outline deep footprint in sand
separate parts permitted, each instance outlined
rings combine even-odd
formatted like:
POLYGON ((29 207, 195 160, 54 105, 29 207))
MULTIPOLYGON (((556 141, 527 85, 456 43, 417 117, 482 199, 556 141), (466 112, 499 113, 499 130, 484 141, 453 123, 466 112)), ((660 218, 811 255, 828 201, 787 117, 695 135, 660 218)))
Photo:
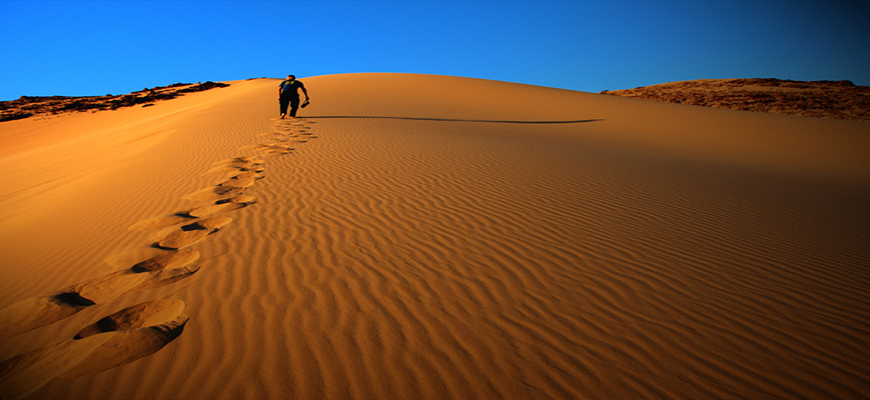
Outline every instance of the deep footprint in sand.
POLYGON ((276 144, 272 144, 265 144, 258 146, 257 150, 264 153, 264 156, 271 157, 289 154, 295 149, 286 145, 276 144))
POLYGON ((220 167, 228 167, 235 168, 241 170, 257 170, 263 163, 265 161, 254 157, 237 157, 232 159, 219 162, 214 164, 220 167))
POLYGON ((22 399, 28 396, 62 373, 79 364, 95 350, 110 339, 110 335, 98 335, 84 340, 68 340, 37 350, 22 354, 7 360, 0 362, 0 398, 9 400, 22 399))
POLYGON ((244 191, 245 187, 223 186, 215 186, 190 193, 182 197, 183 199, 197 201, 219 201, 242 195, 244 191))
POLYGON ((217 186, 226 187, 237 187, 244 188, 252 186, 256 181, 264 178, 264 174, 263 176, 262 173, 253 171, 245 171, 234 175, 234 176, 219 183, 217 186))
POLYGON ((202 218, 221 213, 226 213, 240 209, 256 203, 256 199, 252 196, 246 195, 241 195, 217 201, 213 203, 205 206, 198 207, 182 213, 191 217, 202 218))
POLYGON ((176 213, 174 214, 150 218, 139 222, 129 227, 128 230, 135 231, 147 231, 181 224, 190 221, 191 217, 183 213, 176 213))
POLYGON ((157 255, 147 260, 138 263, 132 266, 131 270, 138 273, 145 272, 154 272, 174 269, 186 266, 199 259, 200 253, 196 251, 181 251, 170 253, 157 255))
POLYGON ((140 262, 128 269, 122 270, 69 288, 66 292, 70 294, 75 302, 85 305, 104 303, 124 293, 137 289, 149 281, 159 278, 157 273, 169 269, 175 270, 182 267, 181 271, 188 271, 185 267, 197 260, 200 255, 197 251, 184 251, 155 256, 150 259, 140 262))
POLYGON ((236 158, 224 160, 214 163, 212 168, 206 173, 215 173, 228 172, 245 171, 264 172, 263 164, 264 160, 254 157, 236 157, 236 158))
POLYGON ((191 265, 201 255, 197 251, 186 251, 157 256, 139 263, 130 268, 118 271, 68 287, 55 294, 28 298, 0 310, 0 337, 11 337, 64 319, 92 305, 104 303, 127 292, 151 289, 166 285, 188 277, 198 271, 199 267, 191 265))
MULTIPOLYGON (((245 171, 262 172, 266 169, 259 164, 253 164, 249 166, 229 165, 220 165, 212 168, 205 174, 215 174, 222 173, 229 176, 240 171, 245 172, 245 171)), ((253 145, 250 149, 254 149, 253 145)))
POLYGON ((73 286, 67 289, 65 293, 73 302, 84 305, 102 304, 117 297, 121 294, 131 291, 153 277, 151 274, 135 272, 131 270, 122 270, 73 286))
POLYGON ((190 318, 185 315, 179 315, 173 320, 157 325, 144 327, 127 331, 109 332, 94 336, 111 335, 103 344, 95 349, 82 361, 59 375, 63 378, 71 378, 99 373, 109 369, 129 363, 154 353, 158 351, 182 334, 185 325, 190 318))
POLYGON ((149 326, 156 325, 172 320, 181 315, 185 305, 183 301, 179 299, 163 299, 141 303, 124 309, 107 316, 99 320, 95 323, 81 330, 74 338, 80 339, 106 332, 131 330, 149 326))
POLYGON ((171 250, 180 249, 197 243, 203 240, 207 236, 216 232, 223 226, 232 221, 232 218, 226 217, 214 217, 205 219, 183 226, 179 230, 174 230, 153 244, 154 247, 171 250))
POLYGON ((126 364, 156 352, 181 335, 189 317, 183 315, 184 301, 173 299, 151 301, 126 308, 103 318, 79 332, 74 339, 68 340, 14 357, 0 363, 0 397, 7 399, 18 399, 25 398, 56 377, 69 378, 98 373, 114 367, 126 364))
POLYGON ((12 337, 55 322, 70 316, 87 307, 63 296, 62 294, 28 298, 13 304, 0 311, 0 337, 12 337))
POLYGON ((197 265, 189 265, 187 266, 165 270, 153 273, 154 277, 133 289, 133 291, 142 291, 156 288, 167 285, 186 278, 197 272, 201 267, 197 265))

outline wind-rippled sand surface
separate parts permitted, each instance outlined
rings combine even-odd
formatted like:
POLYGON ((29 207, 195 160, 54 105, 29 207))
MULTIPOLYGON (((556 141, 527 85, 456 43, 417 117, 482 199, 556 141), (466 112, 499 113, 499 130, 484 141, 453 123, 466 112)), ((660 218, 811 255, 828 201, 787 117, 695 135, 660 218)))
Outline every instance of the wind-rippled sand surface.
POLYGON ((870 124, 708 109, 475 79, 397 74, 349 74, 302 79, 314 99, 297 120, 276 120, 275 80, 244 81, 143 108, 0 123, 0 162, 10 183, 0 193, 0 295, 5 319, 39 326, 2 340, 1 359, 25 354, 49 367, 25 371, 16 387, 37 386, 30 398, 123 399, 296 399, 672 398, 861 398, 870 392, 870 211, 870 124), (75 341, 68 341, 106 315, 143 320, 140 326, 162 326, 162 336, 125 325, 75 341), (46 308, 48 294, 76 292, 72 302, 46 308))

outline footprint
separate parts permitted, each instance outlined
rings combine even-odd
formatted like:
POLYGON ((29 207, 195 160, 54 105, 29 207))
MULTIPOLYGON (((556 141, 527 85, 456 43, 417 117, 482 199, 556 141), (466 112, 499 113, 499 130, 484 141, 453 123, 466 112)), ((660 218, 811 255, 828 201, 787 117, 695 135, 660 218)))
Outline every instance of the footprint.
POLYGON ((197 251, 188 251, 156 256, 139 263, 130 268, 125 269, 71 286, 51 295, 28 298, 13 304, 0 311, 0 337, 11 337, 64 319, 92 305, 104 303, 127 292, 152 289, 172 283, 185 278, 198 271, 199 267, 189 265, 201 256, 197 251))
POLYGON ((176 268, 169 270, 165 270, 155 273, 153 278, 145 282, 139 286, 133 289, 133 291, 140 291, 152 289, 167 285, 188 277, 197 272, 200 268, 200 266, 192 265, 176 268))
POLYGON ((263 179, 264 177, 260 172, 250 171, 243 171, 230 178, 223 181, 216 186, 225 187, 235 187, 244 188, 252 186, 256 180, 263 179))
MULTIPOLYGON (((242 195, 244 189, 253 185, 255 181, 263 178, 261 165, 264 160, 254 157, 238 157, 215 163, 217 167, 213 168, 208 173, 217 173, 223 170, 234 171, 214 187, 207 188, 182 196, 183 200, 206 201, 214 203, 168 215, 151 218, 137 223, 128 229, 132 230, 151 230, 176 226, 194 219, 206 217, 214 214, 236 210, 255 203, 254 197, 242 195)), ((151 246, 161 249, 173 250, 193 244, 201 240, 209 234, 216 232, 218 228, 210 229, 203 229, 195 222, 191 224, 181 226, 181 230, 173 230, 168 234, 158 232, 159 238, 151 246)))
POLYGON ((183 199, 197 201, 219 201, 228 199, 242 195, 244 190, 244 187, 224 186, 217 186, 200 190, 186 195, 182 197, 183 199))
POLYGON ((289 153, 294 150, 294 149, 289 146, 275 143, 266 143, 268 144, 263 144, 258 147, 257 150, 265 153, 270 156, 284 155, 289 153))
POLYGON ((227 171, 253 171, 260 172, 264 171, 263 164, 264 160, 254 157, 238 157, 230 159, 224 160, 214 163, 214 167, 206 173, 213 173, 227 171))
POLYGON ((103 318, 91 325, 81 330, 74 338, 76 340, 106 332, 130 330, 148 326, 160 324, 164 322, 173 320, 183 313, 185 305, 183 301, 179 299, 162 299, 153 301, 141 303, 124 309, 103 318))
POLYGON ((28 298, 12 305, 0 311, 0 337, 11 337, 50 324, 68 317, 91 305, 105 302, 134 289, 155 276, 148 273, 136 273, 130 270, 122 270, 69 287, 53 295, 28 298))
POLYGON ((91 305, 104 303, 134 289, 153 277, 153 275, 148 273, 138 273, 128 269, 119 271, 70 287, 63 292, 63 296, 68 296, 71 301, 77 304, 89 306, 91 305))
POLYGON ((155 256, 149 259, 138 263, 131 267, 132 271, 137 273, 162 271, 166 269, 173 269, 186 266, 197 260, 200 256, 200 253, 196 251, 185 251, 181 252, 175 252, 167 254, 163 254, 155 256))
POLYGON ((30 395, 56 377, 82 362, 95 350, 112 338, 108 335, 98 335, 84 340, 67 340, 44 348, 19 355, 0 363, 0 398, 11 400, 22 399, 30 395))
POLYGON ((240 195, 234 197, 218 200, 212 204, 200 207, 184 212, 187 215, 198 218, 203 218, 214 214, 230 212, 243 208, 256 203, 254 196, 244 195, 240 195))
POLYGON ((177 249, 192 245, 201 241, 210 233, 204 230, 194 230, 192 231, 174 231, 172 232, 161 240, 153 244, 154 247, 168 250, 177 249))
POLYGON ((189 317, 181 314, 185 306, 181 300, 173 299, 142 303, 114 313, 83 329, 75 338, 19 355, 0 363, 0 397, 7 399, 23 399, 56 377, 69 378, 101 372, 111 368, 129 363, 158 351, 181 334, 189 317))
POLYGON ((232 159, 223 161, 215 163, 220 166, 230 167, 243 170, 253 170, 260 166, 265 161, 254 157, 237 157, 232 159))
POLYGON ((157 325, 124 331, 99 334, 83 340, 105 336, 109 336, 107 340, 88 354, 84 360, 58 375, 63 378, 71 378, 99 373, 109 369, 129 363, 157 352, 182 334, 185 325, 190 318, 185 315, 179 315, 173 320, 157 325))
POLYGON ((200 220, 191 224, 183 226, 181 230, 204 230, 213 232, 232 221, 232 218, 226 217, 214 217, 200 220))
POLYGON ((73 286, 64 292, 76 303, 86 305, 104 303, 122 294, 135 289, 158 276, 153 272, 160 272, 167 268, 174 269, 187 266, 199 258, 199 252, 192 251, 178 252, 163 255, 159 255, 138 263, 129 269, 123 270, 73 286))
POLYGON ((150 218, 139 222, 129 227, 128 230, 135 231, 146 231, 177 225, 189 221, 191 217, 182 213, 178 213, 174 214, 150 218))
POLYGON ((186 247, 197 243, 202 240, 207 236, 216 232, 223 226, 232 221, 232 218, 226 217, 212 217, 195 222, 181 227, 180 229, 172 231, 163 238, 157 241, 153 246, 158 248, 165 249, 174 250, 186 247))
POLYGON ((72 315, 87 307, 87 305, 78 304, 73 300, 66 297, 61 294, 56 295, 27 298, 0 310, 0 337, 11 337, 56 322, 72 315))
MULTIPOLYGON (((203 175, 222 174, 230 176, 235 173, 239 171, 247 171, 262 172, 266 170, 260 164, 252 164, 248 166, 236 165, 223 165, 217 166, 212 168, 203 175)), ((252 145, 250 149, 254 149, 257 147, 252 145)))

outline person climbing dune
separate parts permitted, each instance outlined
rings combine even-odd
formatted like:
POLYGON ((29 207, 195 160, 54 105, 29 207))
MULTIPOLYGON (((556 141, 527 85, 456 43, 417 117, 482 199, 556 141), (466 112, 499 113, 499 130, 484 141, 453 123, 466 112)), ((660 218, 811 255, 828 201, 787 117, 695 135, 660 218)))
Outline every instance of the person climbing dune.
POLYGON ((306 97, 305 101, 302 105, 303 108, 308 105, 310 98, 306 89, 301 81, 297 80, 294 75, 288 75, 286 79, 279 86, 279 90, 280 118, 283 119, 287 114, 289 104, 290 110, 289 114, 291 118, 296 118, 296 113, 300 105, 300 99, 298 89, 302 90, 306 97))

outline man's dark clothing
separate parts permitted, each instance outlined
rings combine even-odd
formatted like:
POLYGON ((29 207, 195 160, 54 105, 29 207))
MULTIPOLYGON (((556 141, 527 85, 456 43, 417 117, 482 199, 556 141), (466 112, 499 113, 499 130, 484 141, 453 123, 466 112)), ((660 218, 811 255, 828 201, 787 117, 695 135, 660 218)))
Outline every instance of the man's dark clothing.
POLYGON ((298 89, 304 87, 303 82, 293 79, 295 80, 286 80, 281 83, 280 86, 282 90, 279 101, 280 105, 280 114, 287 114, 288 104, 290 107, 290 117, 295 117, 300 103, 300 99, 298 89))
POLYGON ((298 94, 294 96, 286 92, 282 92, 281 96, 279 100, 280 106, 280 114, 287 114, 288 106, 290 106, 290 116, 295 117, 300 103, 300 98, 298 94))

